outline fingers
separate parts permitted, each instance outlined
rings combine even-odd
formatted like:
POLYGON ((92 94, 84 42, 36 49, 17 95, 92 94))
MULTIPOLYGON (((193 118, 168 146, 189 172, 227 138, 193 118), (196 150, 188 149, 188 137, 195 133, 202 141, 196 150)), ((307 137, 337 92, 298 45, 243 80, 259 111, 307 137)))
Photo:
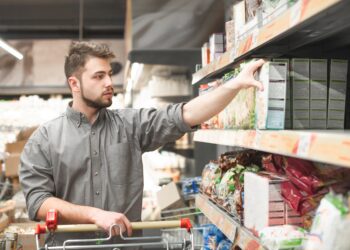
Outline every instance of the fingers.
POLYGON ((132 227, 130 221, 124 216, 123 215, 124 224, 126 227, 127 232, 128 236, 131 236, 132 234, 132 227))
POLYGON ((254 61, 251 65, 251 70, 254 72, 260 68, 265 62, 265 60, 263 59, 258 59, 260 60, 254 61))
POLYGON ((128 236, 131 236, 132 234, 132 227, 130 222, 126 217, 126 216, 122 214, 118 214, 120 215, 115 219, 115 223, 118 224, 119 227, 116 227, 114 231, 118 235, 120 234, 120 230, 122 232, 124 232, 126 231, 128 236))
POLYGON ((264 89, 264 88, 263 84, 259 81, 254 80, 252 83, 253 85, 261 91, 265 90, 264 89))

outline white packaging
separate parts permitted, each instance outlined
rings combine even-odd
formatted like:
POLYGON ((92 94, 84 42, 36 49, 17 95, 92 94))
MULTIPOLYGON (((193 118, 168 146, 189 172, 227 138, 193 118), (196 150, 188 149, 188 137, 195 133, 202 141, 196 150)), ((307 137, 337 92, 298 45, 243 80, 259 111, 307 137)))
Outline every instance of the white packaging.
POLYGON ((264 86, 264 91, 256 91, 256 125, 255 125, 257 129, 284 129, 285 113, 286 97, 287 75, 287 65, 284 63, 271 62, 267 62, 262 66, 258 76, 259 80, 264 86))
POLYGON ((202 66, 204 67, 205 66, 209 64, 210 62, 210 52, 209 45, 208 43, 204 43, 201 49, 202 66))
POLYGON ((290 76, 289 71, 290 67, 290 64, 289 59, 283 58, 276 58, 272 60, 275 62, 286 63, 287 69, 287 78, 286 93, 286 97, 285 116, 285 129, 291 129, 292 127, 292 116, 291 99, 291 95, 290 76))
POLYGON ((293 121, 292 125, 294 129, 305 129, 310 127, 310 111, 309 113, 310 105, 310 82, 309 75, 310 77, 309 59, 299 58, 295 58, 291 60, 291 77, 292 95, 293 117, 293 121))
POLYGON ((327 128, 334 129, 344 129, 345 109, 346 101, 347 79, 348 64, 347 60, 342 60, 332 59, 330 63, 330 79, 329 90, 328 107, 328 111, 327 128))
POLYGON ((246 17, 245 16, 245 3, 244 1, 240 1, 233 6, 233 17, 235 28, 234 27, 235 37, 235 44, 238 40, 239 42, 239 33, 243 28, 245 24, 246 17))
POLYGON ((225 23, 225 31, 226 37, 225 35, 226 43, 226 51, 232 50, 234 48, 235 34, 235 25, 234 20, 230 20, 225 23))
POLYGON ((283 225, 285 221, 284 217, 285 209, 285 204, 281 195, 280 184, 286 180, 277 176, 275 177, 269 174, 246 172, 244 174, 244 226, 250 229, 258 231, 272 224, 279 225, 283 225), (281 214, 277 219, 274 214, 281 214))
POLYGON ((310 128, 321 129, 327 129, 327 105, 328 99, 327 101, 328 89, 327 84, 328 76, 327 63, 327 59, 311 59, 310 62, 310 128))

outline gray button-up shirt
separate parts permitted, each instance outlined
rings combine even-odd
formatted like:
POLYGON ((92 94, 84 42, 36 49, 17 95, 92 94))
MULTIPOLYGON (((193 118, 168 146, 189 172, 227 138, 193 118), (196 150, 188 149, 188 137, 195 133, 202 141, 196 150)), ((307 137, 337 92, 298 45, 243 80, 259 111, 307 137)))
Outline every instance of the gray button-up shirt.
POLYGON ((64 114, 53 120, 46 123, 36 130, 28 141, 21 156, 20 180, 25 196, 30 219, 35 220, 37 212, 44 200, 50 197, 57 197, 75 204, 91 206, 110 211, 124 213, 130 221, 138 221, 141 217, 143 182, 142 153, 148 151, 154 150, 165 143, 175 140, 185 133, 193 130, 184 123, 182 116, 182 104, 176 104, 160 110, 152 109, 127 109, 113 110, 103 109, 99 112, 97 120, 91 125, 83 114, 74 110, 69 106, 64 114))

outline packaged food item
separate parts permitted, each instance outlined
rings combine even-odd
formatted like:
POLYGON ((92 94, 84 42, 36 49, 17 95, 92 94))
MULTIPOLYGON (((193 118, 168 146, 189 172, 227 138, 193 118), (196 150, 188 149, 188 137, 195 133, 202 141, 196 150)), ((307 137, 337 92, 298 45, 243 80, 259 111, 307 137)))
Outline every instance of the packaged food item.
POLYGON ((285 171, 290 180, 301 190, 311 195, 316 193, 324 184, 318 176, 316 176, 317 170, 311 162, 308 161, 289 157, 285 157, 285 171))
POLYGON ((255 127, 258 129, 284 129, 286 105, 287 74, 287 64, 278 62, 266 62, 259 71, 258 75, 258 79, 263 85, 265 91, 256 91, 256 95, 255 110, 256 114, 255 121, 255 127))
POLYGON ((227 239, 225 239, 221 241, 220 242, 218 245, 216 250, 230 250, 232 246, 232 243, 227 239))
POLYGON ((201 184, 201 178, 199 177, 196 177, 192 178, 187 178, 182 180, 182 191, 184 195, 188 195, 195 194, 199 192, 200 182, 201 184))
POLYGON ((222 240, 226 238, 224 235, 215 225, 211 224, 207 224, 202 226, 204 228, 203 233, 203 249, 206 250, 215 250, 218 248, 217 247, 222 240))
POLYGON ((280 226, 267 227, 259 231, 259 236, 263 244, 268 247, 268 249, 274 250, 285 249, 294 249, 301 246, 305 238, 306 232, 305 230, 299 227, 288 225, 284 225, 280 226))
POLYGON ((282 164, 283 158, 280 156, 276 156, 272 154, 267 154, 269 155, 264 155, 262 158, 262 167, 267 171, 273 173, 278 173, 283 174, 284 172, 283 168, 281 167, 283 166, 282 164))
MULTIPOLYGON (((225 109, 218 114, 219 124, 219 129, 250 129, 254 128, 255 116, 255 88, 244 89, 240 90, 233 100, 225 107, 225 109)), ((238 74, 245 64, 241 64, 240 67, 224 75, 223 80, 224 84, 230 79, 238 74)))
POLYGON ((328 193, 322 200, 316 212, 311 229, 310 234, 304 244, 302 249, 309 250, 330 250, 328 249, 337 250, 346 250, 350 249, 349 233, 350 228, 350 224, 349 209, 343 196, 339 195, 335 195, 334 193, 328 193))
POLYGON ((202 182, 201 187, 202 191, 210 196, 212 193, 216 183, 220 181, 222 171, 221 170, 216 162, 212 161, 205 166, 202 172, 202 182))

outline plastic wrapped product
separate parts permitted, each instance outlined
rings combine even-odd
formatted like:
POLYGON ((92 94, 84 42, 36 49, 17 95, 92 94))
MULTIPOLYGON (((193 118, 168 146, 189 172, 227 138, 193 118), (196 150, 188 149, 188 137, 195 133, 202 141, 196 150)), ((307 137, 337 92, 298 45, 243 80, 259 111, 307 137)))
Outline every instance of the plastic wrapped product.
POLYGON ((216 182, 220 180, 222 172, 217 163, 213 162, 209 162, 204 168, 202 172, 202 181, 201 188, 203 192, 209 195, 211 195, 216 182))
POLYGON ((221 241, 217 247, 216 250, 230 250, 232 246, 232 243, 227 239, 225 239, 221 241))
POLYGON ((301 190, 311 195, 316 193, 324 184, 321 180, 317 175, 317 170, 313 164, 309 161, 286 157, 285 168, 286 173, 289 178, 293 183, 295 185, 301 190))
POLYGON ((215 225, 211 224, 203 225, 203 226, 205 229, 203 232, 203 249, 206 250, 216 250, 219 243, 220 242, 226 237, 224 235, 215 225))
POLYGON ((283 225, 281 226, 267 227, 259 231, 259 236, 263 244, 267 246, 269 250, 289 249, 293 249, 297 248, 301 246, 305 237, 305 230, 299 227, 288 225, 283 225))
POLYGON ((349 239, 350 235, 350 226, 349 209, 345 203, 344 199, 342 196, 331 193, 323 198, 320 205, 317 210, 311 229, 310 234, 304 244, 304 250, 346 250, 350 249, 350 243, 349 239))

